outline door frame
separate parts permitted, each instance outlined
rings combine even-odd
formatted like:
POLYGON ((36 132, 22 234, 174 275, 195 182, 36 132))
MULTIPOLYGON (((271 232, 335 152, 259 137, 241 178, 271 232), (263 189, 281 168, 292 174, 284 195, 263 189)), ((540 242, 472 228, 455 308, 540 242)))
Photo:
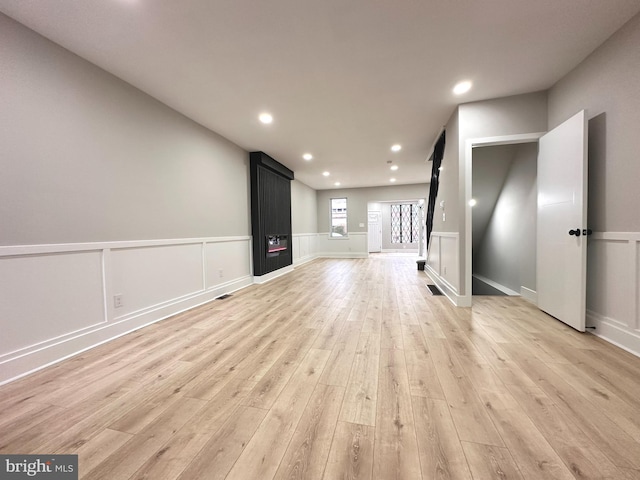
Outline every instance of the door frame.
POLYGON ((533 143, 538 141, 546 132, 535 132, 523 134, 475 138, 466 140, 463 160, 464 164, 463 207, 464 226, 464 239, 459 248, 459 253, 464 270, 462 273, 462 278, 464 285, 464 294, 458 297, 458 306, 465 307, 471 307, 473 302, 472 289, 472 208, 469 203, 472 197, 472 169, 473 149, 477 147, 484 147, 514 144, 533 143))

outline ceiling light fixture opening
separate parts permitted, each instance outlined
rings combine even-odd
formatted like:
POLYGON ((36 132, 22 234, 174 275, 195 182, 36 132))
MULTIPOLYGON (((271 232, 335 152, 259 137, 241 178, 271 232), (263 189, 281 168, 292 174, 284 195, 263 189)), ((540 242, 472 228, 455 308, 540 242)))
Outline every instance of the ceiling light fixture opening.
POLYGON ((330 172, 328 171, 324 171, 322 174, 323 176, 328 177, 330 174, 330 172))
POLYGON ((309 153, 305 153, 304 155, 303 153, 303 159, 307 161, 309 161, 313 159, 313 155, 309 153))
POLYGON ((264 112, 266 113, 261 113, 259 116, 259 120, 264 124, 271 124, 273 121, 273 117, 271 114, 264 112))
POLYGON ((336 182, 333 184, 337 187, 341 185, 341 183, 340 182, 336 182))
POLYGON ((391 149, 393 152, 397 152, 401 150, 402 148, 402 146, 398 144, 396 144, 392 146, 391 149))
POLYGON ((396 178, 390 178, 389 182, 390 181, 392 183, 396 182, 396 178))
POLYGON ((461 95, 468 92, 471 88, 472 86, 472 82, 470 81, 462 81, 455 85, 453 89, 453 93, 456 95, 461 95))
POLYGON ((390 168, 391 171, 397 171, 399 167, 396 165, 392 165, 390 168))
POLYGON ((468 202, 469 206, 473 207, 477 204, 477 200, 476 199, 472 199, 468 202))

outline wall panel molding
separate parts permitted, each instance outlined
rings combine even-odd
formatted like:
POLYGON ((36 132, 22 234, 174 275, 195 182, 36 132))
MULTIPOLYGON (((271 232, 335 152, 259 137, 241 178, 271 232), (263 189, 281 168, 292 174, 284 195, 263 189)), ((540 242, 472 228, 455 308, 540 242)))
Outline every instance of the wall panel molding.
POLYGON ((329 232, 317 233, 317 256, 324 258, 368 258, 368 232, 350 232, 347 237, 336 238, 330 237, 329 232))
POLYGON ((251 265, 251 236, 230 237, 19 246, 0 247, 0 327, 4 335, 0 347, 0 385, 140 328, 212 300, 220 296, 253 284, 251 265), (122 294, 123 306, 116 309, 113 296, 122 294))
POLYGON ((640 232, 594 232, 589 239, 587 267, 587 325, 597 327, 590 332, 640 357, 640 232))
POLYGON ((317 252, 317 243, 318 233, 305 233, 301 234, 292 234, 293 242, 293 265, 296 266, 306 263, 318 257, 317 252))

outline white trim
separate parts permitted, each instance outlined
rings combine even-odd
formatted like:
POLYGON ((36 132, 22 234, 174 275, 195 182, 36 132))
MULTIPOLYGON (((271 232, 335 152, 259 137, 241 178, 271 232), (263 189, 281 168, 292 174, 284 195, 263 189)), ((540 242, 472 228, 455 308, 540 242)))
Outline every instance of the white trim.
POLYGON ((369 258, 369 253, 345 252, 327 252, 325 253, 318 253, 317 256, 319 258, 327 258, 346 259, 369 258))
POLYGON ((537 292, 533 290, 523 286, 521 286, 520 289, 520 294, 524 299, 537 306, 537 292))
POLYGON ((594 232, 590 237, 591 240, 606 240, 621 241, 640 242, 640 232, 594 232))
POLYGON ((274 279, 289 273, 293 271, 295 266, 290 265, 281 268, 272 272, 259 276, 253 276, 253 284, 263 284, 268 282, 274 279))
POLYGON ((436 271, 427 264, 425 266, 425 273, 433 282, 454 305, 458 307, 471 307, 470 303, 467 303, 465 297, 458 294, 455 288, 450 284, 443 278, 438 275, 436 271))
POLYGON ((607 317, 587 309, 587 325, 597 327, 594 329, 588 329, 589 332, 635 355, 640 357, 640 332, 636 331, 631 331, 622 324, 614 319, 607 317))
POLYGON ((207 243, 216 243, 242 241, 252 240, 252 236, 230 236, 228 237, 211 237, 180 239, 143 240, 125 241, 76 243, 47 244, 37 245, 5 246, 0 246, 0 257, 31 255, 41 255, 45 254, 88 251, 98 251, 106 249, 122 249, 148 247, 156 246, 181 245, 207 243))
MULTIPOLYGON (((419 249, 417 248, 408 248, 406 249, 381 249, 381 253, 403 253, 419 255, 419 249)), ((369 252, 372 253, 376 253, 374 252, 369 252)))
POLYGON ((482 282, 487 284, 492 287, 508 296, 520 296, 519 293, 488 278, 478 274, 472 274, 472 276, 476 278, 482 282))

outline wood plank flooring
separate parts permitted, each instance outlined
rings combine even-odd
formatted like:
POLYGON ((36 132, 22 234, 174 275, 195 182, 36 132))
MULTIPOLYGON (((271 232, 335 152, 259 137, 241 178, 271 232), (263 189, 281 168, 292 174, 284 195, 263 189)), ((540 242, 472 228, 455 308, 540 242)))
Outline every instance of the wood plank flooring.
POLYGON ((346 479, 404 480, 425 479, 640 479, 640 359, 588 334, 580 334, 516 297, 475 297, 473 309, 455 309, 445 297, 432 296, 426 286, 427 278, 411 257, 376 256, 355 260, 318 259, 264 285, 256 285, 135 332, 0 388, 0 453, 78 453, 81 479, 223 480, 346 479))

